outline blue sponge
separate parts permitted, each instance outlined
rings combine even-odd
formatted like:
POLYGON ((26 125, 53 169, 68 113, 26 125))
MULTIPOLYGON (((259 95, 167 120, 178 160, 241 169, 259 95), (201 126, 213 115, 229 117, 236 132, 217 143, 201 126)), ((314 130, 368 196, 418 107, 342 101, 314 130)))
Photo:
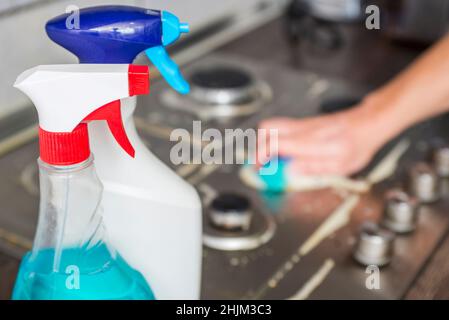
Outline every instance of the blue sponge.
POLYGON ((258 174, 261 179, 266 185, 266 190, 272 192, 282 192, 286 191, 288 184, 286 174, 286 170, 288 165, 291 160, 291 158, 282 157, 278 157, 278 166, 276 171, 272 174, 262 174, 261 172, 262 168, 267 168, 271 166, 273 160, 268 161, 260 170, 259 168, 258 174))

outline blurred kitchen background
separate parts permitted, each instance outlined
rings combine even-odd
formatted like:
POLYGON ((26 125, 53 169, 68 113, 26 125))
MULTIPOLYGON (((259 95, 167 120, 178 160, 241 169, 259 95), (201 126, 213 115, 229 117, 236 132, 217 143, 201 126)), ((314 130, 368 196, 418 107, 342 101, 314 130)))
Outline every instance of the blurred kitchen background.
MULTIPOLYGON (((429 155, 439 151, 449 158, 448 151, 443 148, 449 137, 448 119, 445 115, 411 129, 403 135, 413 142, 394 176, 379 185, 354 209, 350 224, 334 232, 301 261, 296 261, 296 252, 342 201, 341 195, 329 189, 311 193, 265 196, 247 187, 239 180, 237 166, 219 166, 176 167, 168 159, 170 147, 167 132, 178 127, 191 128, 192 120, 203 120, 204 128, 254 128, 261 119, 276 115, 300 117, 337 111, 351 106, 371 90, 385 83, 446 32, 449 26, 449 0, 202 0, 68 1, 54 0, 1 0, 0 6, 0 299, 9 298, 21 255, 30 248, 37 220, 38 189, 36 170, 37 147, 36 114, 28 99, 12 86, 17 76, 26 69, 41 64, 76 63, 75 57, 48 39, 44 31, 45 21, 64 12, 69 5, 83 7, 104 4, 126 4, 170 11, 191 24, 191 32, 170 49, 170 53, 181 66, 192 86, 192 96, 181 97, 169 91, 166 84, 155 76, 151 96, 139 100, 136 122, 140 133, 153 152, 197 188, 203 200, 205 236, 202 298, 309 298, 388 299, 449 299, 449 198, 439 191, 439 201, 424 208, 413 234, 397 237, 394 244, 395 252, 381 272, 385 285, 379 290, 368 290, 365 286, 366 273, 362 262, 353 260, 353 250, 360 237, 360 226, 367 221, 379 221, 383 213, 385 191, 395 186, 406 186, 408 169, 419 161, 433 165, 429 155), (223 203, 252 217, 249 230, 225 230, 212 219, 223 203), (226 95, 229 88, 238 86, 238 99, 228 102, 225 106, 204 96, 205 83, 211 82, 226 95), (375 5, 380 8, 380 30, 367 30, 365 7, 375 5), (302 291, 317 273, 321 277, 318 286, 309 292, 302 291)), ((371 167, 386 154, 397 141, 393 141, 374 160, 371 167)), ((136 63, 149 64, 145 57, 139 56, 136 63)), ((438 185, 445 183, 429 173, 438 185)))
MULTIPOLYGON (((218 23, 226 20, 250 17, 245 13, 254 11, 263 2, 254 0, 242 1, 227 0, 219 4, 212 1, 197 0, 189 1, 147 1, 143 0, 131 1, 95 1, 25 0, 3 0, 0 4, 1 49, 2 69, 2 75, 0 85, 0 95, 2 102, 2 106, 0 110, 0 117, 30 105, 24 95, 11 88, 18 74, 31 67, 40 64, 75 63, 77 59, 48 39, 44 30, 45 22, 51 18, 64 12, 68 6, 73 5, 80 7, 108 4, 126 4, 178 12, 180 16, 191 24, 192 31, 202 31, 211 28, 218 23)), ((278 10, 284 0, 274 4, 278 10)), ((246 25, 241 27, 247 29, 246 25)))

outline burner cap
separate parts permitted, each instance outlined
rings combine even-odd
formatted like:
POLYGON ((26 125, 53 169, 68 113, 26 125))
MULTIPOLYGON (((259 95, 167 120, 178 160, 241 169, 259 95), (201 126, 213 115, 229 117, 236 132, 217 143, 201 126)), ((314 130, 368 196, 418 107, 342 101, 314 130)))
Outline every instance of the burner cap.
POLYGON ((222 212, 236 212, 241 213, 250 209, 250 201, 244 196, 238 194, 230 193, 223 193, 216 197, 213 201, 211 205, 213 209, 222 212))
POLYGON ((246 72, 242 70, 232 67, 224 67, 220 66, 196 71, 190 78, 191 85, 209 89, 237 89, 246 87, 252 85, 252 79, 250 75, 246 72))
POLYGON ((276 226, 273 216, 265 215, 260 208, 254 207, 250 200, 243 194, 230 192, 226 193, 220 193, 210 204, 207 211, 209 214, 203 215, 204 223, 203 238, 203 242, 207 247, 219 250, 231 251, 250 250, 257 248, 266 243, 272 238, 275 232, 276 226))
POLYGON ((255 85, 252 76, 244 70, 239 69, 235 67, 225 66, 217 66, 207 68, 199 69, 190 76, 190 82, 192 87, 191 96, 197 101, 203 104, 222 105, 231 105, 236 106, 240 104, 251 102, 254 98, 255 85))
POLYGON ((248 230, 250 226, 252 214, 250 202, 246 197, 238 194, 230 193, 223 193, 213 200, 211 204, 210 216, 210 220, 213 226, 219 229, 231 231, 248 230))

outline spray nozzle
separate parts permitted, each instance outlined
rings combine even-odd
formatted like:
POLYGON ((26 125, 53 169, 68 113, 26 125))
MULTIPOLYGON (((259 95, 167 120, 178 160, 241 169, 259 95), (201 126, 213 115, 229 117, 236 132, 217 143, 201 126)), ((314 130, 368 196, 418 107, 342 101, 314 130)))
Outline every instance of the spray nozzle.
POLYGON ((36 107, 39 117, 41 158, 47 163, 63 165, 80 162, 90 154, 86 143, 87 135, 87 123, 91 121, 102 120, 106 121, 110 130, 116 141, 130 156, 134 157, 135 153, 126 133, 123 125, 120 100, 131 96, 149 93, 149 72, 147 66, 125 65, 101 65, 82 64, 78 65, 54 65, 40 66, 26 71, 19 76, 14 86, 28 95, 36 107))
POLYGON ((167 82, 173 89, 182 94, 186 94, 190 92, 190 87, 186 80, 183 77, 176 63, 171 59, 166 51, 165 46, 166 46, 176 41, 180 37, 181 33, 189 33, 189 25, 186 23, 181 23, 177 17, 169 12, 165 11, 161 11, 162 31, 162 46, 155 46, 145 50, 146 55, 155 66, 167 82))
POLYGON ((173 89, 182 94, 186 94, 190 92, 190 87, 187 81, 183 77, 177 65, 169 56, 164 46, 166 46, 176 41, 180 37, 181 33, 189 33, 189 25, 186 23, 181 23, 177 17, 169 12, 165 11, 161 11, 162 31, 162 42, 163 46, 155 46, 145 50, 146 55, 159 71, 163 77, 173 89))
POLYGON ((186 33, 190 32, 188 23, 181 23, 175 15, 171 13, 166 11, 161 11, 162 31, 162 45, 166 46, 176 41, 180 37, 181 33, 186 33))
POLYGON ((190 30, 189 24, 187 23, 180 23, 179 28, 181 33, 188 33, 190 30))
POLYGON ((169 12, 153 10, 131 6, 108 6, 86 7, 79 11, 79 25, 74 25, 72 15, 67 13, 50 20, 46 25, 47 34, 52 40, 76 55, 82 63, 131 63, 139 53, 144 51, 166 81, 177 91, 182 94, 188 93, 190 89, 175 62, 171 60, 164 47, 176 41, 182 33, 189 33, 189 24, 180 22, 177 17, 169 12))

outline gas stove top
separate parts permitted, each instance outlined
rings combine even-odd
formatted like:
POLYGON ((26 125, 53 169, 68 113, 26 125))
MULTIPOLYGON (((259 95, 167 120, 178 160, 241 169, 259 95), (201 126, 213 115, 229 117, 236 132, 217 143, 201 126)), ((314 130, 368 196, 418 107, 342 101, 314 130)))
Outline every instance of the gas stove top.
MULTIPOLYGON (((449 135, 445 118, 436 119, 409 130, 403 136, 412 141, 395 174, 352 203, 355 197, 331 189, 280 194, 262 193, 243 184, 238 175, 241 165, 174 164, 170 162, 170 150, 177 141, 170 141, 170 134, 174 128, 183 128, 191 132, 194 121, 201 120, 201 129, 215 128, 222 132, 226 129, 255 128, 260 120, 272 116, 302 117, 339 110, 359 100, 367 92, 364 88, 341 80, 323 77, 313 73, 293 71, 273 63, 242 59, 236 56, 214 54, 191 64, 183 70, 192 84, 192 95, 184 97, 174 94, 162 80, 152 84, 152 96, 139 97, 135 123, 144 141, 155 154, 180 175, 197 188, 203 202, 204 255, 203 260, 202 299, 302 299, 306 298, 327 299, 397 299, 403 296, 447 231, 449 224, 449 198, 446 192, 440 200, 421 206, 415 230, 390 242, 389 236, 369 226, 360 233, 361 226, 368 221, 379 221, 383 212, 385 191, 399 187, 408 188, 408 169, 420 160, 429 163, 429 153, 444 142, 440 137, 449 135), (389 263, 379 269, 380 288, 369 287, 367 280, 373 271, 354 259, 353 252, 356 248, 366 256, 374 255, 379 252, 379 240, 389 263), (328 219, 345 206, 350 206, 349 221, 307 250, 305 246, 328 219)), ((18 257, 30 248, 37 220, 38 192, 36 159, 37 155, 37 140, 31 142, 3 156, 0 160, 2 211, 0 215, 0 247, 18 257)), ((391 142, 373 161, 372 168, 391 148, 395 142, 391 142)), ((246 152, 242 148, 236 151, 236 157, 246 152)), ((202 142, 191 139, 192 146, 202 142)))

